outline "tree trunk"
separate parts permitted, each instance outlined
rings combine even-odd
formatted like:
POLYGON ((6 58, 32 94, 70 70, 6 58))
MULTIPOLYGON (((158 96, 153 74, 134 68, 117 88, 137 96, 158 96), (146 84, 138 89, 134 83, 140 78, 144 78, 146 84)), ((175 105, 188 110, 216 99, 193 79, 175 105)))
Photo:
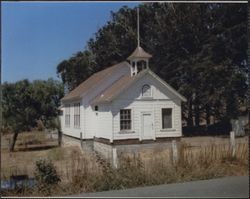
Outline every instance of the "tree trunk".
POLYGON ((62 142, 62 134, 61 130, 58 130, 58 144, 61 148, 62 142))
POLYGON ((188 110, 188 115, 187 122, 187 126, 192 127, 193 125, 193 121, 192 106, 192 100, 189 101, 188 110))
POLYGON ((195 105, 195 124, 198 128, 200 125, 200 118, 199 105, 195 105))
POLYGON ((206 105, 206 124, 207 126, 211 124, 210 117, 210 109, 209 105, 206 105))
POLYGON ((12 141, 9 147, 11 148, 9 148, 10 152, 13 152, 14 150, 14 148, 17 138, 19 132, 15 131, 13 135, 12 141))

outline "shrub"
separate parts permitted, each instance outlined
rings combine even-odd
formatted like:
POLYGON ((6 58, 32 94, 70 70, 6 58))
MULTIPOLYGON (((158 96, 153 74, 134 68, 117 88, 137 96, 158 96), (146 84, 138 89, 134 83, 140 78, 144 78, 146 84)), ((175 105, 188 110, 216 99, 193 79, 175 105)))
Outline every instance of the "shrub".
POLYGON ((45 129, 45 127, 42 120, 37 120, 37 130, 40 131, 44 131, 45 129))
POLYGON ((41 160, 37 161, 36 160, 35 178, 37 180, 38 184, 39 191, 41 191, 45 194, 50 194, 52 186, 58 184, 61 180, 58 174, 57 173, 55 166, 53 165, 51 161, 41 160))

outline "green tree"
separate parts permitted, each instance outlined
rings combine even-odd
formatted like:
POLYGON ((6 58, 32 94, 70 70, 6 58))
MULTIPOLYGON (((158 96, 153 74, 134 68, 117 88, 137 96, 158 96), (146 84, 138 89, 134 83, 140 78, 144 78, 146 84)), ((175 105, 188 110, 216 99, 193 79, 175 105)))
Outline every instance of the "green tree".
POLYGON ((42 120, 46 125, 48 121, 57 116, 57 108, 60 102, 60 99, 63 95, 63 88, 62 84, 57 81, 50 79, 48 81, 36 80, 30 83, 27 79, 13 83, 9 83, 5 82, 2 86, 3 99, 2 103, 3 109, 4 128, 10 128, 13 132, 13 138, 11 143, 10 150, 13 151, 17 137, 20 132, 28 130, 31 128, 36 126, 38 120, 42 120))
POLYGON ((67 90, 71 90, 73 89, 95 72, 94 67, 94 62, 93 55, 88 50, 82 52, 78 52, 74 55, 68 60, 63 60, 57 67, 57 73, 61 78, 63 83, 66 87, 67 90))
MULTIPOLYGON (((150 61, 150 68, 157 74, 181 93, 188 99, 187 103, 183 105, 183 118, 187 121, 189 126, 199 126, 200 121, 204 116, 208 124, 210 124, 210 116, 214 116, 218 121, 226 117, 231 118, 237 116, 239 107, 246 97, 246 82, 248 69, 246 64, 247 40, 247 6, 243 4, 178 4, 156 3, 147 3, 140 6, 140 36, 141 46, 153 55, 150 61), (193 123, 193 117, 195 117, 195 123, 193 123)), ((110 66, 115 63, 125 60, 137 45, 136 24, 136 8, 123 7, 118 11, 111 14, 111 20, 98 30, 94 37, 89 40, 87 48, 92 60, 91 64, 77 65, 91 72, 79 73, 77 78, 73 71, 64 73, 66 77, 64 83, 70 85, 70 91, 74 88, 83 80, 93 73, 110 66)), ((64 70, 68 67, 74 71, 75 69, 74 65, 64 62, 64 65, 57 65, 60 71, 64 70)), ((68 60, 75 59, 74 56, 68 60)))

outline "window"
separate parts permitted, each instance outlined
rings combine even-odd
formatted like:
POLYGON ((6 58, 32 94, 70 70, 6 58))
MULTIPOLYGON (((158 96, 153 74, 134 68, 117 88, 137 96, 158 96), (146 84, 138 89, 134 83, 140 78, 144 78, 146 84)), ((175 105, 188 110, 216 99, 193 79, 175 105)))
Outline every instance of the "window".
POLYGON ((124 109, 120 110, 120 130, 131 130, 131 110, 129 109, 124 109))
POLYGON ((98 111, 98 106, 95 106, 95 111, 98 111))
POLYGON ((80 126, 80 103, 75 103, 74 106, 74 126, 75 128, 79 128, 80 126))
POLYGON ((142 97, 151 97, 151 89, 149 85, 145 84, 142 88, 142 97))
POLYGON ((172 128, 172 109, 170 108, 165 108, 163 109, 162 110, 162 129, 165 129, 172 128))
POLYGON ((71 105, 67 104, 65 106, 65 126, 70 126, 70 106, 71 105))

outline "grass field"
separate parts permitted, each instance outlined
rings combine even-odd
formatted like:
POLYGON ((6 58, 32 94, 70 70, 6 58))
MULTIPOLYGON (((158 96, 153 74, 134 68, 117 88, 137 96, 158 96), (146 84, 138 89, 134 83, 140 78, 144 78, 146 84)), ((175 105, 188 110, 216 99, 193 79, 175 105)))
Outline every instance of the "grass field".
MULTIPOLYGON (((67 146, 57 147, 57 141, 52 139, 44 133, 37 132, 19 134, 16 151, 11 153, 4 146, 1 152, 2 157, 1 166, 2 170, 1 175, 2 179, 7 179, 12 175, 21 175, 26 174, 33 178, 35 169, 35 161, 42 159, 51 160, 55 166, 56 170, 62 180, 58 185, 54 186, 51 192, 44 192, 36 188, 19 192, 12 191, 6 192, 2 192, 3 195, 14 196, 14 195, 25 196, 67 195, 85 192, 99 191, 132 187, 170 183, 212 178, 224 176, 241 175, 248 175, 248 170, 249 164, 248 159, 249 155, 248 144, 248 139, 244 138, 237 139, 236 153, 236 157, 231 157, 230 149, 228 144, 228 140, 221 141, 220 139, 212 138, 212 142, 204 140, 206 138, 193 138, 184 139, 180 149, 179 160, 175 165, 171 161, 171 151, 166 150, 158 151, 143 151, 142 153, 125 155, 119 158, 119 169, 112 168, 107 162, 99 159, 93 154, 87 151, 83 151, 77 146, 67 146)), ((8 143, 9 135, 4 135, 2 141, 8 143)))

